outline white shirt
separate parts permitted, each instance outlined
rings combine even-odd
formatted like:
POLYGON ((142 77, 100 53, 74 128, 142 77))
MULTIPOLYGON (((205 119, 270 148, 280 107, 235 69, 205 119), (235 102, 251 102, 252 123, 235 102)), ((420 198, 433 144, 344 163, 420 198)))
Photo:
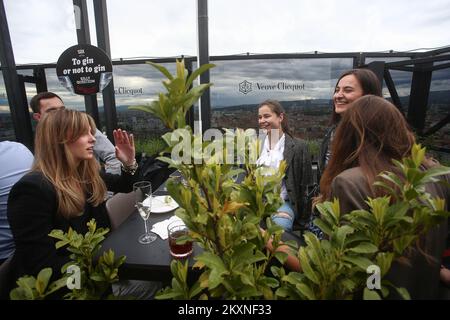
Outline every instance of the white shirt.
MULTIPOLYGON (((283 134, 276 144, 272 150, 270 147, 269 135, 266 135, 263 146, 261 154, 256 163, 257 165, 261 165, 278 169, 281 161, 284 160, 284 154, 283 156, 285 144, 285 135, 283 134)), ((288 195, 284 180, 282 182, 280 195, 283 200, 288 200, 288 195)))

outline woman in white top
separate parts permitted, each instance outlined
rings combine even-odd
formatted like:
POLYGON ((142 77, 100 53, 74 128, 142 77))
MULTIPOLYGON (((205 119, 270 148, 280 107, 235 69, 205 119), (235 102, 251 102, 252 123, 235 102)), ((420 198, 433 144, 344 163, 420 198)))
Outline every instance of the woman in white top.
POLYGON ((279 102, 275 100, 267 100, 258 105, 258 111, 259 127, 265 131, 264 143, 257 164, 277 168, 282 160, 286 160, 287 166, 285 176, 282 182, 281 192, 280 196, 284 201, 284 203, 271 218, 275 223, 281 226, 287 231, 291 231, 295 219, 297 219, 300 225, 305 225, 308 221, 310 213, 310 209, 306 208, 306 194, 308 186, 312 184, 312 173, 311 158, 306 143, 302 140, 293 137, 289 128, 286 114, 283 108, 279 102))

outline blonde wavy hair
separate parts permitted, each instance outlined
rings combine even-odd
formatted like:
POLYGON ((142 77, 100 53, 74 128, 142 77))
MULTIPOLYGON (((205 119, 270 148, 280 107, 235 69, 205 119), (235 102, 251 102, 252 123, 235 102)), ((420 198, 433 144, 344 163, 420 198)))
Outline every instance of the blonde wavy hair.
POLYGON ((90 131, 94 136, 96 129, 95 123, 90 115, 78 111, 62 109, 49 112, 39 122, 36 129, 35 146, 35 162, 32 170, 40 172, 51 182, 56 191, 58 202, 58 213, 67 218, 82 215, 86 201, 96 207, 103 202, 107 188, 100 174, 100 166, 95 158, 78 162, 73 156, 68 145, 90 131))

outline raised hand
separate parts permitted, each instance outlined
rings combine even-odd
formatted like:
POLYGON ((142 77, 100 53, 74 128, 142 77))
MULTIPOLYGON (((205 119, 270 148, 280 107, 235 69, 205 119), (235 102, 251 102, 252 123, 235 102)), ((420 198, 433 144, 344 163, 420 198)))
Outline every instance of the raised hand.
POLYGON ((132 134, 128 134, 125 130, 118 129, 113 131, 113 133, 115 144, 115 148, 116 158, 120 161, 126 166, 130 166, 134 163, 135 155, 135 149, 134 138, 132 134))

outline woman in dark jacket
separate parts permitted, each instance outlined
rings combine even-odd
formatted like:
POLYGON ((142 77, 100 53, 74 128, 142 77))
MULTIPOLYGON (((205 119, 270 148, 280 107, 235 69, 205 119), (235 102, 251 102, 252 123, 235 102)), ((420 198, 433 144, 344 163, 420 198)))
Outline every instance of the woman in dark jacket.
MULTIPOLYGON (((334 138, 336 128, 342 116, 348 109, 352 102, 365 95, 371 94, 382 97, 382 87, 376 75, 370 69, 353 69, 343 73, 339 78, 336 84, 333 96, 333 111, 330 123, 330 127, 322 141, 319 153, 319 158, 317 172, 317 181, 320 181, 322 175, 332 155, 331 145, 334 138)), ((317 235, 320 238, 324 237, 322 231, 315 225, 313 221, 316 217, 318 213, 313 210, 307 229, 317 235)))
MULTIPOLYGON (((399 160, 410 155, 415 138, 402 114, 394 105, 382 98, 370 94, 355 101, 343 118, 336 131, 336 138, 332 145, 333 154, 320 182, 320 188, 322 195, 322 200, 330 200, 337 196, 340 202, 340 209, 343 214, 355 210, 361 209, 368 210, 367 197, 373 198, 386 195, 384 190, 373 186, 378 174, 384 171, 394 171, 392 159, 399 160)), ((394 262, 386 277, 397 287, 406 287, 412 299, 438 299, 439 287, 440 261, 444 250, 447 233, 447 220, 431 229, 421 240, 423 248, 412 246, 406 255, 408 263, 394 262)), ((447 185, 436 183, 429 183, 425 189, 432 196, 446 200, 446 210, 450 197, 450 190, 447 185)), ((426 158, 422 164, 423 169, 427 169, 439 165, 436 161, 426 158)), ((450 175, 443 175, 441 179, 450 182, 450 175)))
POLYGON ((123 163, 122 176, 106 174, 100 177, 100 168, 94 156, 93 147, 95 143, 94 135, 96 128, 93 120, 88 114, 66 109, 51 111, 39 123, 36 130, 35 151, 35 162, 31 171, 15 184, 11 191, 8 202, 8 217, 16 247, 12 262, 13 280, 25 275, 36 275, 42 268, 49 267, 53 268, 53 278, 59 278, 61 274, 61 267, 68 262, 70 253, 61 247, 58 251, 55 247, 55 240, 47 235, 55 228, 67 232, 70 228, 84 235, 87 231, 87 222, 95 218, 98 227, 111 227, 105 206, 106 184, 109 190, 127 192, 132 191, 133 175, 136 169, 134 140, 132 136, 119 129, 113 132, 116 145, 116 156, 123 163))
POLYGON ((370 94, 382 97, 382 88, 380 82, 375 74, 370 69, 353 69, 343 73, 339 78, 336 84, 333 96, 333 111, 330 123, 330 127, 322 141, 319 155, 318 172, 318 182, 325 169, 328 162, 331 157, 331 144, 334 137, 335 130, 342 116, 347 110, 351 103, 362 96, 370 94))
MULTIPOLYGON (((379 173, 386 171, 394 171, 393 159, 400 161, 411 154, 411 149, 415 142, 415 138, 403 116, 396 107, 386 100, 377 96, 367 95, 355 101, 349 110, 345 113, 336 130, 336 135, 332 145, 333 153, 320 182, 321 197, 317 202, 330 201, 337 196, 339 200, 341 215, 356 210, 369 210, 366 201, 368 197, 373 198, 387 194, 384 190, 373 186, 379 173)), ((443 221, 424 234, 420 240, 422 245, 420 249, 414 244, 408 249, 403 258, 393 262, 390 269, 385 278, 397 287, 403 287, 407 289, 412 299, 438 299, 439 291, 440 260, 445 247, 447 232, 447 221, 443 221)), ((426 185, 425 190, 432 196, 447 200, 445 210, 448 210, 450 174, 439 177, 446 181, 447 185, 435 182, 426 185)), ((290 254, 286 263, 288 267, 296 271, 302 271, 299 259, 291 254, 285 245, 277 249, 290 254)), ((431 159, 425 159, 421 166, 425 169, 440 165, 431 159)), ((399 298, 392 289, 390 298, 399 298)))

